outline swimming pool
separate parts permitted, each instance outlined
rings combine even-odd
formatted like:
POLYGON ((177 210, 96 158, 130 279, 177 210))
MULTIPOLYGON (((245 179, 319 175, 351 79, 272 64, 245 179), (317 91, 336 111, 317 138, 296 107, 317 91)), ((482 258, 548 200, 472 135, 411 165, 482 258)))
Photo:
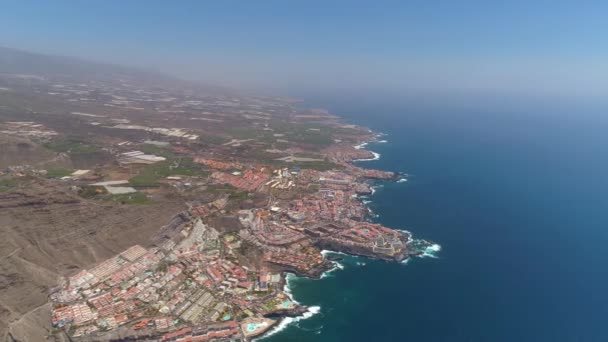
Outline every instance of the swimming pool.
POLYGON ((265 322, 261 322, 263 323, 248 323, 246 327, 247 332, 253 332, 262 327, 264 327, 268 324, 265 322))

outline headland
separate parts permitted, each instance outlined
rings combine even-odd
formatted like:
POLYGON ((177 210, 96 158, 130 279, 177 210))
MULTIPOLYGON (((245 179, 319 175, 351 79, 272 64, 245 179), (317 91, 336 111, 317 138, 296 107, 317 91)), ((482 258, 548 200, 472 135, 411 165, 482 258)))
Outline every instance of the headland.
MULTIPOLYGON (((209 94, 202 95, 195 89, 112 79, 89 83, 67 77, 28 78, 26 83, 20 75, 4 75, 0 80, 2 86, 29 99, 29 111, 6 112, 0 124, 0 137, 6 140, 7 150, 15 152, 0 174, 0 208, 7 212, 0 223, 31 231, 19 243, 5 250, 9 259, 36 266, 45 276, 39 279, 26 272, 20 284, 30 293, 42 293, 21 309, 28 318, 37 307, 48 311, 44 323, 47 338, 62 341, 206 341, 251 340, 293 320, 306 317, 320 309, 299 305, 286 290, 286 274, 319 279, 337 265, 321 251, 327 250, 398 263, 425 252, 429 242, 414 239, 411 233, 375 224, 364 198, 373 194, 374 184, 399 181, 408 178, 404 173, 361 168, 356 162, 381 158, 377 153, 365 149, 368 143, 384 141, 371 130, 351 124, 321 109, 299 110, 291 99, 209 94)), ((21 321, 17 314, 8 329, 18 338, 21 321)))

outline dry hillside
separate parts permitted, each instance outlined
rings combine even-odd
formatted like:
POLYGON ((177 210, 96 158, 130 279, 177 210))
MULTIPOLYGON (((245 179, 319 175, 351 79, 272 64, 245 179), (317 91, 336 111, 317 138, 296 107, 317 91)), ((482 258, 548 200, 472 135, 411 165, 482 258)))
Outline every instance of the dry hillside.
POLYGON ((50 328, 48 299, 48 288, 57 285, 58 277, 74 273, 79 269, 103 260, 135 244, 150 245, 149 239, 162 225, 183 208, 178 202, 144 205, 115 205, 85 200, 67 191, 32 180, 9 192, 0 193, 0 294, 0 333, 9 340, 9 335, 20 341, 37 341, 44 338, 50 328))

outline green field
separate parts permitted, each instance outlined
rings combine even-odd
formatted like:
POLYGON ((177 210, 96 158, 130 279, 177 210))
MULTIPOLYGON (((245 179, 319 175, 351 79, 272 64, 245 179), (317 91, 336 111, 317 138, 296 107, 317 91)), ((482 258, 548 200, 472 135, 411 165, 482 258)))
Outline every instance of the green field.
POLYGON ((200 136, 198 140, 200 143, 212 145, 220 145, 230 141, 231 140, 225 137, 210 135, 205 134, 200 136))
POLYGON ((208 192, 219 193, 232 193, 238 191, 236 188, 229 185, 225 185, 213 184, 214 185, 209 185, 207 186, 207 190, 208 192))
POLYGON ((107 192, 105 188, 101 186, 84 186, 80 188, 79 194, 80 196, 86 198, 92 198, 99 195, 103 195, 107 194, 107 192))
POLYGON ((71 175, 71 174, 73 171, 69 169, 48 169, 47 172, 46 177, 49 178, 59 178, 71 175))
POLYGON ((45 147, 53 151, 58 152, 62 152, 72 154, 84 154, 98 152, 99 148, 90 143, 86 142, 79 138, 73 137, 67 137, 69 138, 56 139, 44 144, 45 147))
POLYGON ((169 160, 146 166, 146 167, 140 170, 139 174, 129 179, 130 185, 137 187, 154 187, 159 185, 158 180, 171 176, 204 176, 208 175, 208 171, 202 169, 201 165, 194 163, 191 158, 180 158, 173 160, 169 160))
POLYGON ((249 193, 246 191, 234 191, 236 192, 232 192, 229 197, 232 200, 243 200, 248 198, 249 193))
POLYGON ((17 181, 13 179, 2 179, 4 180, 0 180, 0 192, 5 192, 10 190, 17 186, 17 181))
POLYGON ((291 163, 285 163, 287 167, 297 166, 303 169, 311 169, 321 171, 326 171, 334 169, 338 170, 343 168, 343 166, 326 161, 318 161, 302 162, 298 161, 291 163))
POLYGON ((319 148, 328 146, 333 144, 332 129, 328 127, 318 125, 300 124, 287 123, 283 124, 274 124, 271 128, 273 129, 273 133, 279 133, 285 135, 281 138, 293 143, 313 145, 319 148))

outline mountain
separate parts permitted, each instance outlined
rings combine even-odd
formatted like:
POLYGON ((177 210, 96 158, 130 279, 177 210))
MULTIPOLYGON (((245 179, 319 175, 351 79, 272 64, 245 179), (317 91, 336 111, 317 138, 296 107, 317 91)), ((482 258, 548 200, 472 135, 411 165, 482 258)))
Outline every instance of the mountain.
POLYGON ((196 89, 196 91, 219 95, 237 95, 238 91, 225 87, 184 80, 154 70, 99 62, 95 62, 72 57, 42 54, 5 47, 0 47, 0 74, 14 74, 33 75, 42 77, 63 79, 68 78, 75 81, 85 82, 95 80, 108 82, 117 80, 133 82, 140 84, 154 84, 177 89, 181 88, 196 89))

